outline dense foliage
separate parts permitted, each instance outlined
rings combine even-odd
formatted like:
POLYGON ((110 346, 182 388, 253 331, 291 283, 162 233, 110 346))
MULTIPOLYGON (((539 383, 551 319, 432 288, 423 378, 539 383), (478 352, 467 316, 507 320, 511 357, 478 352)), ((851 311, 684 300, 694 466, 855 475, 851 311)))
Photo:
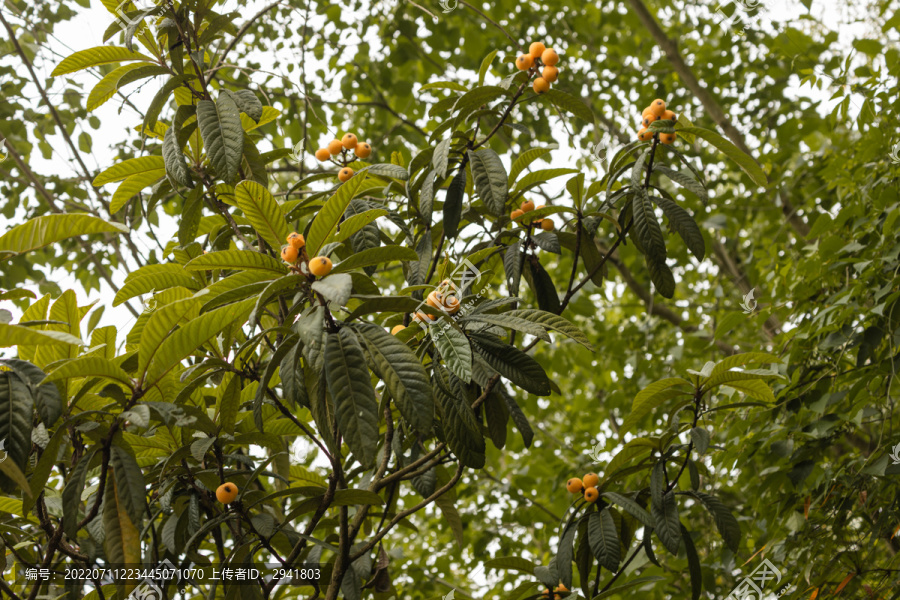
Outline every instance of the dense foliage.
POLYGON ((197 566, 322 566, 316 585, 157 581, 166 597, 283 598, 442 597, 537 598, 572 591, 590 598, 725 597, 766 560, 780 575, 762 588, 791 597, 900 598, 899 417, 893 411, 900 261, 898 155, 889 124, 897 121, 899 7, 885 0, 865 5, 866 31, 847 49, 809 12, 799 23, 779 24, 760 6, 718 5, 673 3, 447 4, 443 13, 412 3, 341 6, 292 0, 245 7, 219 0, 124 4, 103 0, 104 38, 55 56, 53 32, 86 9, 87 0, 48 4, 12 0, 3 10, 2 193, 0 353, 0 594, 19 599, 45 597, 125 598, 145 590, 149 578, 28 580, 25 568, 197 566), (125 122, 108 163, 92 170, 100 114, 125 122), (31 166, 63 153, 76 176, 31 166), (658 97, 672 110, 640 125, 642 108, 658 97), (566 491, 567 480, 596 470, 597 485, 566 491), (522 59, 536 40, 556 52, 522 59))

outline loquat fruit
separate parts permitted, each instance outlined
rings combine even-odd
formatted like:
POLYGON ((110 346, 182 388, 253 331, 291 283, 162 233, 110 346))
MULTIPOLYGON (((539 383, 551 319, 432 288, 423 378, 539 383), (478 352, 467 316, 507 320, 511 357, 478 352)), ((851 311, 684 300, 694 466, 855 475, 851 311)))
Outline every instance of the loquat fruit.
POLYGON ((354 171, 348 167, 339 170, 338 177, 341 182, 345 182, 350 179, 354 175, 354 171))
POLYGON ((317 277, 323 277, 328 275, 333 269, 333 264, 330 258, 323 256, 319 256, 309 260, 309 269, 311 274, 317 277))
POLYGON ((365 142, 361 142, 355 147, 354 151, 357 157, 363 159, 367 158, 371 154, 372 148, 370 144, 365 142))
POLYGON ((441 293, 435 290, 428 294, 426 299, 426 303, 431 307, 440 309, 443 305, 444 299, 441 293))
POLYGON ((573 494, 577 494, 582 492, 584 488, 583 483, 581 479, 576 477, 568 480, 566 484, 566 488, 568 492, 573 494))
POLYGON ((316 160, 323 161, 327 160, 332 156, 328 148, 319 148, 315 153, 316 160))
POLYGON ((428 323, 432 321, 432 317, 426 313, 422 311, 418 311, 414 314, 413 319, 415 321, 421 323, 423 322, 428 323))
POLYGON ((524 213, 525 212, 520 209, 516 209, 511 212, 510 217, 511 220, 514 220, 523 215, 524 213))
POLYGON ((223 504, 228 504, 232 502, 237 498, 239 490, 235 484, 228 482, 219 486, 216 491, 216 496, 218 501, 223 504))
POLYGON ((584 498, 587 502, 592 503, 596 502, 599 497, 599 490, 595 487, 588 487, 584 492, 584 498))
POLYGON ((660 118, 662 117, 654 115, 648 112, 643 118, 642 123, 643 127, 649 127, 652 122, 662 119, 660 118))
POLYGON ((520 209, 524 212, 529 212, 535 209, 535 204, 531 201, 523 201, 520 206, 520 209))
POLYGON ((305 239, 303 235, 296 232, 292 232, 287 238, 287 242, 294 248, 298 250, 298 251, 305 246, 305 239))
POLYGON ((517 68, 522 71, 525 71, 531 68, 534 64, 534 58, 529 54, 522 54, 517 57, 515 64, 517 68))
POLYGON ((666 110, 662 115, 662 119, 665 120, 670 120, 674 121, 677 120, 677 114, 670 110, 666 110))
POLYGON ((351 133, 346 133, 343 137, 341 141, 344 148, 349 150, 354 148, 358 145, 358 141, 357 136, 351 133))
POLYGON ((674 133, 664 133, 660 135, 660 139, 661 143, 668 145, 672 145, 678 136, 674 133))
POLYGON ((328 143, 327 149, 331 155, 336 155, 340 153, 343 149, 343 145, 341 140, 335 139, 328 143))
POLYGON ((543 51, 541 56, 541 60, 544 65, 549 66, 556 66, 559 60, 559 55, 552 49, 548 48, 543 51))
POLYGON ((553 231, 555 228, 555 222, 550 217, 540 220, 540 226, 543 231, 553 231))
POLYGON ((529 47, 529 54, 534 58, 532 59, 537 59, 541 57, 546 48, 542 42, 532 42, 529 47))
POLYGON ((296 263, 299 255, 299 250, 290 244, 283 247, 281 251, 281 258, 286 262, 292 264, 296 263))
POLYGON ((391 333, 393 335, 395 335, 406 328, 403 324, 398 324, 392 328, 391 333))
POLYGON ((445 297, 447 298, 444 301, 444 308, 450 315, 455 314, 459 311, 461 307, 459 299, 454 295, 445 297))
POLYGON ((642 127, 639 132, 638 135, 639 140, 643 141, 647 141, 652 140, 654 133, 645 127, 642 127))
POLYGON ((592 487, 597 487, 600 481, 600 477, 594 472, 586 474, 583 478, 583 482, 585 486, 589 488, 592 487))
POLYGON ((650 108, 654 115, 661 117, 665 113, 666 109, 666 103, 661 99, 656 99, 651 103, 650 108))
POLYGON ((560 583, 554 590, 554 592, 568 592, 570 591, 564 584, 560 583))
POLYGON ((559 69, 554 66, 545 66, 541 72, 541 76, 547 81, 551 83, 557 81, 558 77, 559 69))
MULTIPOLYGON (((543 220, 543 218, 537 218, 532 221, 535 225, 540 224, 543 220)), ((545 207, 545 205, 537 205, 534 210, 537 210, 545 207)))
POLYGON ((539 77, 534 80, 533 85, 533 89, 535 93, 540 94, 546 93, 550 88, 550 84, 547 80, 542 77, 539 77))

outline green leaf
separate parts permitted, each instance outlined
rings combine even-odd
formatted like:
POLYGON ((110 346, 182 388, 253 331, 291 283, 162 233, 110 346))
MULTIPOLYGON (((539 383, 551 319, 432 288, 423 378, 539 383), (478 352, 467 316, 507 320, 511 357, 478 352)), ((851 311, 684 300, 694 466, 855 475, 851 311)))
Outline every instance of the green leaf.
POLYGON ((61 63, 57 65, 51 73, 51 77, 56 77, 62 75, 76 72, 91 67, 105 64, 139 60, 143 61, 152 62, 154 58, 135 52, 123 47, 109 46, 100 46, 76 52, 65 58, 61 63))
MULTIPOLYGON (((135 565, 141 564, 141 546, 140 531, 136 527, 126 511, 123 497, 128 492, 118 484, 114 472, 107 476, 102 508, 102 522, 104 535, 103 546, 106 559, 111 563, 135 565)), ((134 587, 120 580, 117 585, 123 598, 127 594, 128 587, 134 587)))
POLYGON ((588 103, 567 93, 561 91, 557 89, 551 89, 543 95, 555 106, 562 111, 568 112, 577 117, 590 123, 594 123, 594 116, 588 103))
POLYGON ((659 172, 675 182, 689 190, 700 198, 704 204, 708 203, 708 193, 701 183, 691 177, 690 176, 663 165, 658 164, 654 166, 654 172, 659 172))
POLYGON ((176 127, 169 127, 164 135, 162 149, 162 153, 166 167, 166 172, 172 181, 183 186, 192 186, 193 183, 187 163, 183 153, 176 139, 176 127))
POLYGON ((407 169, 398 165, 387 163, 381 163, 379 164, 375 164, 365 167, 364 171, 368 174, 405 181, 409 179, 409 175, 407 169))
POLYGON ((316 256, 325 241, 334 234, 350 202, 365 180, 365 174, 359 174, 341 185, 318 212, 309 229, 309 233, 306 237, 307 249, 311 257, 316 256))
POLYGON ((46 377, 46 373, 36 366, 26 361, 15 359, 0 359, 0 365, 7 367, 28 387, 44 425, 48 428, 52 427, 62 414, 62 399, 56 386, 51 384, 41 384, 46 377))
POLYGON ((446 324, 440 325, 441 321, 437 324, 429 326, 428 330, 440 355, 448 369, 462 381, 468 383, 472 377, 472 350, 468 337, 457 329, 446 324))
POLYGON ((234 181, 237 177, 243 151, 243 130, 237 105, 228 93, 220 93, 217 101, 201 100, 197 106, 197 123, 212 167, 217 176, 227 183, 234 181))
POLYGON ((599 512, 590 513, 588 526, 589 540, 591 551, 598 560, 600 565, 614 572, 618 570, 618 566, 621 560, 620 545, 615 523, 609 510, 605 508, 599 512))
POLYGON ((49 373, 43 383, 48 383, 78 377, 98 377, 110 379, 124 383, 128 388, 133 388, 132 380, 124 370, 105 358, 92 354, 67 361, 49 373))
MULTIPOLYGON (((574 559, 574 542, 576 533, 578 529, 575 523, 570 523, 560 538, 557 554, 555 558, 558 572, 558 577, 560 582, 570 590, 572 587, 572 563, 574 559)), ((618 539, 616 544, 618 548, 618 539)))
POLYGON ((717 528, 727 547, 735 554, 738 552, 742 535, 739 523, 728 508, 716 497, 708 494, 697 492, 693 492, 690 494, 700 500, 713 517, 717 528))
MULTIPOLYGON (((730 356, 716 363, 710 374, 710 379, 716 376, 729 371, 734 368, 750 364, 780 364, 783 360, 775 355, 761 352, 749 352, 730 356)), ((701 383, 707 384, 708 380, 701 383)))
POLYGON ((475 188, 479 197, 492 215, 499 216, 505 213, 505 207, 509 192, 508 183, 508 176, 499 155, 487 147, 476 152, 468 151, 475 188))
POLYGON ((79 522, 79 509, 81 502, 81 498, 85 485, 90 464, 97 451, 93 450, 84 454, 70 473, 65 483, 62 495, 63 516, 63 527, 66 534, 72 540, 77 539, 77 526, 79 522))
POLYGON ((648 527, 655 527, 655 522, 649 513, 635 501, 623 495, 613 492, 603 492, 602 496, 617 505, 621 507, 632 516, 639 520, 642 524, 648 527))
POLYGON ((549 396, 551 392, 550 381, 542 366, 533 358, 515 347, 501 341, 497 338, 488 334, 471 332, 469 336, 473 343, 475 348, 486 360, 490 366, 519 387, 538 396, 549 396))
MULTIPOLYGON (((159 349, 149 364, 145 382, 155 383, 179 363, 197 349, 235 321, 243 323, 255 303, 255 297, 241 302, 225 306, 205 313, 182 326, 164 340, 159 349)), ((150 386, 144 385, 145 390, 150 386)))
POLYGON ((342 306, 346 305, 351 295, 353 282, 351 275, 344 273, 333 273, 326 278, 314 281, 311 286, 313 290, 321 294, 327 300, 337 305, 342 306))
POLYGON ((684 542, 689 569, 692 591, 691 600, 699 600, 702 592, 702 572, 700 560, 690 534, 684 526, 681 526, 682 538, 684 542))
POLYGON ((232 92, 229 92, 240 112, 244 113, 259 125, 263 115, 263 105, 257 96, 251 90, 244 89, 232 92))
POLYGON ((416 354, 405 344, 379 326, 369 323, 361 323, 355 326, 360 333, 375 366, 375 370, 383 380, 387 389, 404 418, 419 432, 424 435, 431 431, 434 415, 434 402, 430 379, 416 354))
POLYGON ((118 187, 111 198, 109 210, 110 214, 114 214, 121 210, 127 203, 132 198, 147 187, 155 184, 166 176, 166 169, 156 169, 135 174, 127 177, 118 187))
POLYGON ((374 464, 378 439, 379 427, 378 404, 371 383, 363 352, 355 334, 349 327, 343 327, 336 333, 328 333, 324 356, 326 382, 334 404, 337 422, 344 439, 356 458, 364 468, 374 464))
POLYGON ((370 209, 347 218, 344 222, 340 224, 340 230, 334 234, 329 241, 342 242, 348 239, 363 228, 381 217, 389 214, 387 210, 383 209, 370 209))
POLYGON ((750 178, 756 184, 764 187, 768 185, 768 180, 765 173, 753 158, 739 149, 729 141, 712 131, 698 127, 681 127, 676 129, 678 133, 686 133, 697 137, 703 139, 719 150, 740 167, 750 178))
POLYGON ((549 330, 556 331, 577 342, 589 350, 593 352, 594 350, 587 337, 580 329, 564 318, 558 315, 549 312, 536 309, 516 309, 503 314, 514 317, 525 319, 538 324, 549 330))
POLYGON ((457 173, 447 188, 443 210, 444 228, 445 233, 449 239, 454 239, 457 235, 462 212, 464 198, 467 178, 465 166, 461 165, 457 173))
POLYGON ((439 81, 437 82, 432 82, 424 84, 419 88, 419 91, 425 91, 431 89, 447 89, 464 92, 468 89, 463 85, 459 83, 451 81, 439 81))
POLYGON ((34 403, 32 396, 26 384, 13 372, 0 371, 0 440, 4 440, 4 461, 0 462, 0 488, 10 494, 14 491, 30 489, 27 481, 22 474, 25 470, 32 448, 31 438, 34 403))
POLYGON ((524 319, 509 315, 508 313, 494 314, 485 313, 487 314, 476 314, 463 318, 467 321, 473 321, 495 325, 521 332, 525 334, 534 336, 549 342, 550 338, 545 329, 539 325, 524 319))
POLYGON ((92 89, 86 102, 86 110, 90 112, 98 108, 114 96, 116 92, 119 88, 124 76, 134 71, 144 69, 155 74, 169 74, 168 70, 152 63, 146 62, 135 62, 118 67, 107 73, 92 89))
POLYGON ((483 562, 484 569, 497 569, 517 571, 532 575, 535 567, 534 563, 524 558, 518 557, 500 557, 483 562))
POLYGON ((676 500, 673 492, 668 492, 663 497, 661 502, 657 504, 651 502, 651 512, 654 518, 656 525, 655 531, 658 537, 668 551, 677 556, 682 541, 681 528, 676 500))
POLYGON ((158 268, 147 272, 137 271, 138 276, 128 280, 118 291, 112 301, 113 306, 117 306, 132 298, 155 291, 160 291, 176 287, 183 287, 189 290, 197 290, 200 286, 197 280, 184 270, 180 265, 174 264, 153 265, 158 268))
POLYGON ((145 374, 150 363, 175 326, 186 322, 189 317, 198 307, 203 296, 198 297, 192 297, 168 303, 154 310, 146 322, 141 332, 139 351, 138 370, 138 377, 142 378, 145 374))
POLYGON ((690 436, 694 444, 694 446, 701 455, 706 453, 710 442, 710 433, 705 427, 695 427, 690 430, 690 436))
POLYGON ((537 258, 531 257, 528 263, 531 274, 531 283, 537 299, 539 308, 552 314, 558 314, 561 310, 561 305, 558 293, 553 282, 552 278, 537 258))
POLYGON ((659 406, 662 402, 674 396, 671 394, 689 394, 681 389, 672 390, 672 393, 666 393, 672 388, 679 386, 690 386, 690 382, 682 378, 668 378, 652 383, 639 392, 634 398, 631 411, 620 428, 620 436, 630 430, 655 408, 659 406))
POLYGON ((699 260, 703 260, 705 253, 705 243, 701 231, 690 214, 670 199, 659 197, 652 198, 663 211, 672 227, 684 241, 691 253, 699 260))
POLYGON ((84 344, 81 340, 70 334, 61 331, 43 330, 39 330, 28 327, 19 326, 0 323, 0 348, 7 347, 29 345, 29 346, 46 345, 55 345, 64 344, 80 346, 84 344))
POLYGON ((334 266, 333 272, 336 273, 346 272, 354 269, 396 261, 408 260, 418 260, 418 254, 411 248, 402 246, 390 245, 372 248, 353 254, 348 258, 334 266))
POLYGON ((459 112, 464 115, 481 106, 489 103, 497 98, 506 94, 506 90, 498 86, 480 86, 462 95, 456 102, 453 107, 453 112, 459 112))
POLYGON ((279 250, 286 243, 287 237, 291 232, 281 208, 269 191, 263 186, 254 181, 245 180, 240 182, 235 188, 235 203, 253 227, 274 250, 279 250))
POLYGON ((763 402, 774 404, 776 400, 774 395, 771 389, 766 382, 760 379, 752 379, 738 382, 734 380, 724 384, 748 396, 763 402))
POLYGON ((92 182, 93 187, 99 187, 106 184, 124 180, 131 176, 161 169, 165 169, 165 159, 161 156, 152 155, 143 157, 129 159, 116 164, 108 168, 97 175, 92 182))
POLYGON ((465 398, 461 396, 451 383, 444 369, 436 367, 434 372, 435 384, 433 388, 435 396, 441 408, 443 433, 447 444, 450 449, 458 458, 462 465, 475 469, 484 468, 485 462, 486 443, 480 427, 479 420, 465 398))
POLYGON ((374 505, 384 505, 384 500, 376 493, 368 490, 360 489, 349 489, 345 490, 335 490, 334 499, 332 505, 337 506, 374 505))
POLYGON ((486 56, 483 60, 479 69, 478 86, 483 86, 485 78, 488 70, 495 57, 499 50, 494 50, 486 56))
POLYGON ((518 177, 531 163, 559 147, 555 144, 547 147, 543 147, 531 148, 520 154, 513 163, 510 170, 508 181, 508 186, 511 187, 518 177))
POLYGON ((282 262, 268 255, 248 250, 225 250, 200 255, 188 262, 183 269, 190 271, 201 271, 219 269, 264 271, 281 275, 289 273, 289 268, 282 262))
POLYGON ((136 527, 140 528, 146 508, 146 491, 143 473, 134 456, 125 449, 116 445, 112 445, 110 455, 110 461, 117 484, 119 503, 136 527))
POLYGON ((6 231, 0 238, 0 252, 22 253, 31 251, 69 238, 102 233, 129 233, 129 228, 121 224, 109 222, 94 216, 85 214, 68 214, 62 213, 42 216, 31 219, 6 231))
POLYGON ((666 250, 663 235, 655 216, 651 202, 645 193, 634 194, 633 203, 634 226, 642 247, 649 260, 658 262, 666 259, 666 250))

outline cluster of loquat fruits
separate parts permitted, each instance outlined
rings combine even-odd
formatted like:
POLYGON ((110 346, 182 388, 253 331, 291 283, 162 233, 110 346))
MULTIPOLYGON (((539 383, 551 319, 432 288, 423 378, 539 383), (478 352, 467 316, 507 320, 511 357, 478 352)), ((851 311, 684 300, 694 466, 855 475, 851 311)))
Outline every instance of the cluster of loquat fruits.
POLYGON ((528 72, 530 76, 540 74, 533 82, 532 87, 535 93, 542 94, 549 91, 551 83, 557 80, 559 72, 557 65, 559 61, 559 56, 556 51, 551 48, 546 48, 542 42, 533 42, 529 47, 529 51, 516 57, 515 65, 519 70, 528 72))
MULTIPOLYGON (((666 101, 660 99, 656 99, 647 107, 643 110, 641 118, 641 127, 638 133, 638 139, 642 141, 649 141, 654 138, 654 133, 649 128, 654 121, 662 120, 677 121, 677 115, 672 111, 667 109, 666 101)), ((677 137, 676 133, 660 133, 659 138, 660 142, 667 145, 673 144, 677 137)))
POLYGON ((589 503, 596 502, 600 494, 597 487, 600 481, 599 475, 595 473, 588 473, 582 478, 573 478, 568 480, 566 484, 567 491, 573 494, 582 494, 584 499, 589 503))
POLYGON ((349 152, 352 151, 358 159, 365 159, 369 157, 372 151, 372 146, 366 142, 359 142, 357 136, 352 133, 347 133, 340 139, 335 139, 329 142, 327 146, 319 149, 315 153, 316 159, 323 162, 331 160, 335 164, 341 167, 338 173, 338 177, 341 182, 345 182, 351 178, 354 174, 354 170, 346 166, 351 162, 349 152), (339 155, 341 160, 336 159, 339 155))
MULTIPOLYGON (((518 209, 513 210, 510 214, 510 219, 515 220, 525 214, 537 209, 544 208, 545 205, 540 205, 536 206, 532 201, 523 201, 518 209)), ((539 227, 544 231, 553 231, 555 228, 555 222, 549 217, 535 219, 531 222, 535 227, 539 227)))
POLYGON ((287 238, 287 244, 281 249, 281 257, 284 261, 292 266, 297 265, 298 261, 307 263, 310 274, 317 277, 323 277, 328 275, 333 269, 333 264, 330 258, 326 256, 318 256, 308 261, 305 249, 305 239, 303 235, 293 231, 287 238))

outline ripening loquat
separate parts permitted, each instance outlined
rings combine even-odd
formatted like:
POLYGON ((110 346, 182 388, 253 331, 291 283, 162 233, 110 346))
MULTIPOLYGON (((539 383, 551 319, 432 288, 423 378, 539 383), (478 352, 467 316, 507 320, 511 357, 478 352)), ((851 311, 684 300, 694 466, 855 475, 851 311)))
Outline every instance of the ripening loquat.
POLYGON ((345 182, 353 176, 354 172, 351 168, 347 167, 340 169, 338 177, 341 182, 345 182))
POLYGON ((534 64, 534 58, 529 54, 522 54, 517 57, 515 64, 517 68, 522 71, 525 71, 531 68, 534 64))
POLYGON ((529 47, 529 53, 533 59, 537 59, 541 57, 546 48, 542 42, 532 42, 529 47))
POLYGON ((664 133, 660 135, 660 142, 666 145, 672 145, 677 138, 677 135, 674 133, 664 133))
POLYGON ((287 238, 287 242, 294 248, 298 251, 305 246, 305 239, 303 235, 296 232, 292 232, 287 238))
POLYGON ((315 153, 316 160, 323 161, 327 160, 332 156, 328 148, 319 148, 315 153))
POLYGON ((638 133, 638 139, 641 141, 650 141, 653 137, 654 133, 647 128, 643 126, 638 133))
POLYGON ((555 223, 552 219, 548 217, 540 220, 540 226, 543 231, 553 231, 555 228, 555 223))
POLYGON ((398 324, 391 329, 391 335, 395 335, 406 328, 407 327, 401 324, 398 324))
POLYGON ((542 78, 551 83, 557 81, 559 72, 558 68, 554 66, 545 66, 541 73, 542 78))
POLYGON ((515 220, 524 214, 524 213, 525 212, 520 209, 516 209, 511 212, 510 217, 511 220, 515 220))
POLYGON ((569 493, 575 494, 582 493, 584 488, 583 483, 581 479, 576 477, 568 480, 566 484, 566 488, 569 493))
POLYGON ((595 487, 588 487, 584 492, 584 498, 587 502, 592 503, 596 502, 599 497, 599 490, 595 487))
POLYGON ((655 99, 651 104, 649 108, 653 114, 659 117, 662 117, 666 110, 666 102, 661 99, 655 99))
POLYGON ((370 144, 365 142, 361 142, 363 143, 358 143, 354 150, 355 153, 358 158, 364 159, 369 157, 372 151, 372 148, 370 144))
POLYGON ((343 149, 343 145, 341 140, 335 139, 328 143, 327 149, 331 155, 336 155, 340 153, 343 149))
POLYGON ((349 150, 353 149, 357 146, 358 142, 357 136, 351 133, 348 133, 343 136, 342 141, 341 139, 343 148, 349 150))
POLYGON ((542 94, 547 92, 550 88, 550 84, 547 80, 542 77, 539 77, 534 80, 533 85, 533 91, 538 94, 542 94))
POLYGON ((216 493, 217 500, 223 504, 229 504, 237 498, 239 490, 235 484, 231 483, 224 483, 217 488, 216 493))
POLYGON ((552 49, 548 48, 543 51, 541 56, 541 60, 544 65, 549 66, 556 66, 559 60, 557 52, 552 49))
POLYGON ((328 275, 333 269, 333 264, 330 258, 323 256, 319 256, 309 260, 309 269, 311 274, 317 277, 323 277, 328 275))
POLYGON ((299 250, 290 244, 283 247, 281 251, 281 258, 286 262, 290 264, 294 264, 297 260, 299 255, 299 250))

